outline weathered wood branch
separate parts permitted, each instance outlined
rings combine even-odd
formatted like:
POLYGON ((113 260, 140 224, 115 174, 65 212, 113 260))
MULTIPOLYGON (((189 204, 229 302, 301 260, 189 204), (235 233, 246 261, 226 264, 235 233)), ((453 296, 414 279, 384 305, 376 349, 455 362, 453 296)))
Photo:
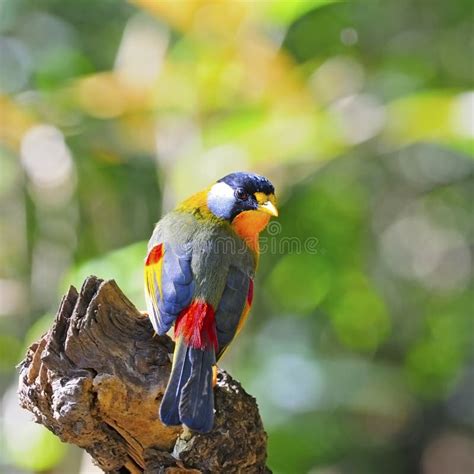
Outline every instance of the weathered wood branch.
POLYGON ((52 327, 41 339, 32 345, 20 367, 19 397, 21 405, 35 414, 36 421, 43 424, 62 440, 83 447, 106 473, 184 473, 197 472, 254 473, 269 472, 265 466, 266 454, 266 437, 255 400, 242 389, 241 385, 224 372, 219 372, 215 395, 216 416, 214 429, 210 434, 202 435, 185 432, 179 427, 164 427, 158 417, 158 409, 170 371, 170 354, 173 350, 173 342, 166 336, 156 336, 147 317, 143 316, 123 294, 114 281, 103 281, 95 277, 89 277, 84 283, 79 294, 72 286, 63 299, 52 327))

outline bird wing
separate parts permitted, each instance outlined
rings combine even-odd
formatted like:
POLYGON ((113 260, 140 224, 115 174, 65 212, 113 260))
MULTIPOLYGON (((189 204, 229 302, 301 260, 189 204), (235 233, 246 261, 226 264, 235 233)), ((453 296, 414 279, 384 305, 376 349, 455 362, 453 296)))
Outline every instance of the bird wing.
POLYGON ((218 346, 218 351, 216 355, 217 360, 221 357, 231 342, 241 329, 249 312, 252 303, 253 295, 253 281, 248 275, 236 266, 230 266, 225 287, 215 315, 218 346))
POLYGON ((166 334, 179 315, 191 302, 195 286, 191 266, 191 251, 165 242, 157 242, 150 248, 145 261, 145 295, 149 317, 156 332, 160 335, 166 334))

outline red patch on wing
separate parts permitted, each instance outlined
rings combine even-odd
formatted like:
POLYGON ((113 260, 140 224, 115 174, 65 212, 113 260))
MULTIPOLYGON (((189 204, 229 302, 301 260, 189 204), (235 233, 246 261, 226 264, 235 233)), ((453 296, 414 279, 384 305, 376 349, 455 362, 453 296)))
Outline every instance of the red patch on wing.
POLYGON ((249 287, 247 297, 247 303, 249 307, 252 305, 254 292, 254 284, 252 279, 250 279, 249 283, 249 287))
POLYGON ((191 347, 198 349, 205 349, 213 346, 216 351, 218 346, 215 322, 215 311, 211 305, 203 301, 195 300, 179 314, 175 324, 175 337, 183 335, 186 343, 191 347))
POLYGON ((150 265, 156 264, 163 256, 163 244, 159 244, 154 246, 151 250, 148 255, 145 263, 147 266, 150 265))

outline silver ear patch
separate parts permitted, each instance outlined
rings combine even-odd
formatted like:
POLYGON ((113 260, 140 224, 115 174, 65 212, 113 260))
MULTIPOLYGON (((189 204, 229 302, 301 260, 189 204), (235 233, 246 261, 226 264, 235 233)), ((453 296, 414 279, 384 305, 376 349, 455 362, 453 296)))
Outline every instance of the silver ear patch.
POLYGON ((232 213, 235 202, 234 191, 231 186, 223 182, 218 182, 212 186, 208 194, 207 201, 208 207, 213 214, 220 218, 229 219, 232 213))

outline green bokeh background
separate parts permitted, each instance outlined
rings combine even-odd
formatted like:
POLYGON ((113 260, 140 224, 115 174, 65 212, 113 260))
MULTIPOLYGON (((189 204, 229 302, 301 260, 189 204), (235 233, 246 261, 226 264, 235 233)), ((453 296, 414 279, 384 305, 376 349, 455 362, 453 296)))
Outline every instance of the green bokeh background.
POLYGON ((178 202, 232 170, 253 170, 269 176, 277 188, 280 216, 264 234, 254 307, 245 329, 221 363, 258 401, 269 439, 269 467, 278 474, 424 473, 472 473, 474 463, 473 266, 474 113, 472 1, 388 1, 268 0, 261 2, 227 1, 1 0, 0 5, 0 349, 1 429, 0 469, 14 473, 80 473, 82 452, 61 443, 16 405, 16 367, 29 345, 48 329, 64 289, 91 274, 115 280, 137 307, 143 308, 142 267, 147 241, 158 218, 178 202))

